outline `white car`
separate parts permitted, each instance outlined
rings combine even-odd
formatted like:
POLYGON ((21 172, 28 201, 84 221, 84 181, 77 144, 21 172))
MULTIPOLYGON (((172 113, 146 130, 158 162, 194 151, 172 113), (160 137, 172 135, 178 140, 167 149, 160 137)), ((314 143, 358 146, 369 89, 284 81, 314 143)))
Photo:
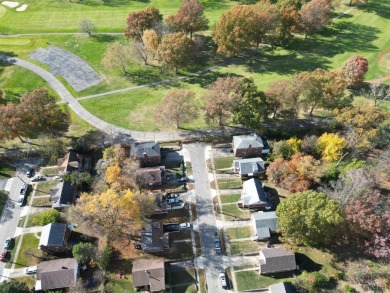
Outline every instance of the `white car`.
POLYGON ((58 176, 53 176, 53 180, 59 181, 62 182, 63 181, 62 177, 57 175, 58 176))
POLYGON ((180 225, 180 229, 186 229, 191 228, 191 224, 187 222, 185 223, 181 223, 180 225))
POLYGON ((31 180, 33 182, 39 181, 42 180, 42 176, 38 175, 34 176, 31 180))
POLYGON ((32 266, 25 268, 24 273, 29 275, 30 274, 35 274, 37 270, 37 266, 32 266))
POLYGON ((227 287, 226 277, 224 272, 221 272, 219 275, 222 287, 225 288, 227 287))

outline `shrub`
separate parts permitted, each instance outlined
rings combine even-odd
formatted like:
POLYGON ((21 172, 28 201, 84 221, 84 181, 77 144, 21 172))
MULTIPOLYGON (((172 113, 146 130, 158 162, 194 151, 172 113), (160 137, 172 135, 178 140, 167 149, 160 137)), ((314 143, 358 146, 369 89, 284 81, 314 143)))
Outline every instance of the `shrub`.
POLYGON ((45 211, 39 215, 39 217, 34 219, 32 223, 40 226, 44 226, 51 223, 58 223, 60 219, 60 212, 54 209, 50 209, 50 210, 45 211))
POLYGON ((343 289, 344 292, 348 293, 352 293, 356 292, 356 290, 348 284, 346 284, 343 289))

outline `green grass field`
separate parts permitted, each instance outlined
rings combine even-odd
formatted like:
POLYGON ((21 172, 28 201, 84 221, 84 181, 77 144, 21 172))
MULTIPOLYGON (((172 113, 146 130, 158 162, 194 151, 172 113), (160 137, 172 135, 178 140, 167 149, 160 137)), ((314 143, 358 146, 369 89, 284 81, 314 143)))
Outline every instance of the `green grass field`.
POLYGON ((39 239, 35 237, 36 236, 33 233, 29 234, 24 234, 20 250, 16 260, 14 260, 16 264, 14 268, 24 268, 24 267, 38 264, 41 260, 41 251, 38 249, 39 239))
POLYGON ((260 248, 259 244, 257 242, 248 240, 250 241, 240 241, 230 242, 230 244, 231 254, 234 255, 242 253, 258 253, 260 248))
MULTIPOLYGON (((276 47, 267 49, 257 53, 251 50, 244 51, 239 57, 226 60, 221 66, 200 76, 158 87, 138 89, 133 91, 80 101, 82 105, 93 114, 104 120, 122 127, 143 131, 169 130, 154 120, 153 115, 155 107, 169 89, 184 88, 195 91, 197 95, 197 104, 203 105, 202 97, 208 85, 221 76, 231 75, 252 77, 259 88, 265 90, 273 81, 291 77, 294 73, 319 68, 334 69, 340 67, 345 60, 354 55, 364 55, 369 61, 368 81, 389 75, 390 69, 390 36, 387 32, 390 22, 390 4, 379 0, 373 0, 334 22, 317 34, 305 40, 299 34, 287 48, 276 47)), ((167 15, 176 10, 181 1, 177 0, 152 0, 146 3, 137 1, 131 2, 117 0, 108 5, 102 5, 100 0, 84 0, 83 4, 66 1, 49 1, 38 0, 25 2, 31 6, 23 13, 17 13, 7 8, 0 11, 2 25, 8 27, 12 23, 12 31, 28 32, 59 31, 76 31, 77 23, 69 24, 81 18, 99 19, 98 27, 100 31, 107 29, 121 31, 128 11, 132 9, 141 9, 148 5, 156 5, 167 15)), ((115 40, 124 40, 124 36, 98 36, 91 38, 84 36, 44 36, 28 36, 17 38, 8 38, 0 37, 0 51, 11 52, 25 59, 36 48, 57 45, 85 59, 104 79, 102 83, 77 94, 66 82, 65 84, 76 98, 161 80, 172 77, 172 73, 152 66, 144 66, 138 61, 133 62, 129 75, 125 76, 119 71, 106 69, 101 65, 101 60, 107 46, 115 40)), ((36 85, 46 87, 45 83, 31 73, 24 73, 24 69, 15 69, 11 67, 1 67, 0 88, 21 93, 32 90, 36 85)), ((204 0, 207 15, 215 22, 221 13, 234 5, 235 1, 226 1, 204 0)), ((203 129, 208 127, 202 117, 182 127, 186 129, 203 129)), ((213 65, 213 59, 198 66, 196 70, 213 65)), ((337 6, 337 11, 343 11, 350 8, 343 2, 337 6)))
POLYGON ((229 239, 235 239, 244 238, 248 238, 252 236, 253 232, 251 227, 241 227, 239 228, 229 228, 228 227, 227 232, 229 239))
MULTIPOLYGON (((28 8, 23 12, 17 12, 12 8, 0 9, 0 16, 1 20, 0 29, 1 32, 12 33, 27 33, 58 32, 78 32, 78 24, 81 19, 90 19, 95 25, 98 32, 124 32, 126 25, 126 21, 127 15, 131 12, 141 10, 149 6, 154 6, 158 8, 165 18, 170 15, 176 13, 182 1, 180 0, 161 0, 139 1, 116 0, 104 5, 101 0, 85 0, 81 1, 57 0, 26 0, 22 4, 28 4, 28 8)), ((214 26, 219 17, 222 12, 234 6, 237 2, 229 0, 202 0, 205 5, 206 16, 208 17, 210 26, 214 26)))
POLYGON ((239 201, 241 196, 240 194, 227 194, 225 195, 220 195, 221 202, 222 204, 227 203, 234 203, 239 201))

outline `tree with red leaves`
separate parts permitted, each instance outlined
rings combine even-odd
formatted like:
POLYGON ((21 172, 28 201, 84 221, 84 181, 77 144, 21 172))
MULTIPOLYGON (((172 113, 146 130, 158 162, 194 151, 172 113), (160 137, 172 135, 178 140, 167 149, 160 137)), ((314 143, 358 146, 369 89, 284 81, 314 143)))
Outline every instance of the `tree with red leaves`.
POLYGON ((147 29, 151 29, 152 27, 163 19, 158 9, 152 6, 149 6, 144 10, 137 12, 133 12, 129 14, 126 23, 127 23, 127 27, 125 32, 125 36, 134 40, 142 41, 143 32, 147 29))
POLYGON ((352 87, 360 85, 364 80, 366 72, 367 74, 368 68, 368 60, 365 58, 361 56, 354 56, 345 61, 341 68, 341 73, 345 81, 349 87, 352 87))
POLYGON ((194 32, 200 31, 208 29, 208 21, 204 14, 204 8, 202 3, 200 3, 196 0, 184 0, 177 13, 177 14, 170 16, 166 19, 166 22, 170 27, 176 31, 182 32, 189 33, 191 39, 194 32))

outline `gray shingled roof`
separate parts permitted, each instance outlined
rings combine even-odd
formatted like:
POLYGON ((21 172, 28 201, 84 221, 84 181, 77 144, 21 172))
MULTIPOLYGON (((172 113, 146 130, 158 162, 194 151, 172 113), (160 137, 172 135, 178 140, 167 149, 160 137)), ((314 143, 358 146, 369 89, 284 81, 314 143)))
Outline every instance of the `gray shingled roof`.
POLYGON ((66 232, 66 224, 56 223, 51 223, 43 227, 41 237, 40 236, 39 248, 41 245, 46 246, 63 246, 65 236, 66 232))
POLYGON ((246 159, 234 160, 233 163, 234 168, 241 174, 257 174, 265 172, 264 161, 260 158, 248 158, 250 159, 246 159))
POLYGON ((74 199, 75 191, 74 187, 72 186, 70 181, 64 181, 59 183, 54 187, 50 189, 50 194, 53 208, 59 208, 66 207, 72 205, 74 199))
POLYGON ((145 154, 149 157, 153 157, 160 156, 160 146, 158 142, 145 142, 143 143, 136 143, 132 144, 131 149, 131 155, 139 159, 143 158, 145 154))
POLYGON ((72 258, 66 258, 64 259, 59 259, 41 262, 38 266, 36 276, 36 289, 46 290, 63 288, 67 288, 76 283, 77 277, 78 268, 78 264, 76 260, 72 258))
POLYGON ((253 213, 252 215, 252 219, 255 223, 257 232, 257 236, 259 239, 266 238, 270 237, 270 231, 275 232, 276 230, 276 225, 278 218, 275 212, 273 211, 271 212, 263 212, 253 213))
POLYGON ((169 247, 169 234, 163 232, 163 225, 161 220, 157 219, 148 219, 141 233, 141 246, 143 250, 148 251, 161 251, 169 247))
POLYGON ((260 273, 271 273, 287 271, 291 271, 296 269, 296 265, 295 256, 294 252, 289 251, 282 247, 277 248, 265 248, 260 251, 260 257, 263 255, 266 260, 260 259, 260 273))
POLYGON ((137 260, 133 262, 132 274, 133 282, 134 287, 141 287, 146 285, 150 285, 150 291, 153 292, 158 291, 165 290, 165 268, 163 259, 151 259, 147 260, 137 260))
POLYGON ((244 181, 243 186, 243 190, 241 194, 242 204, 245 206, 255 204, 267 204, 267 200, 265 192, 262 186, 261 181, 257 178, 251 178, 250 180, 244 181))
POLYGON ((261 137, 254 133, 250 135, 233 136, 233 143, 237 150, 238 149, 245 149, 249 148, 250 145, 252 149, 253 148, 262 148, 264 145, 262 140, 261 137))
POLYGON ((280 283, 274 284, 269 286, 269 293, 295 293, 296 291, 292 285, 292 284, 287 282, 285 283, 280 283))

